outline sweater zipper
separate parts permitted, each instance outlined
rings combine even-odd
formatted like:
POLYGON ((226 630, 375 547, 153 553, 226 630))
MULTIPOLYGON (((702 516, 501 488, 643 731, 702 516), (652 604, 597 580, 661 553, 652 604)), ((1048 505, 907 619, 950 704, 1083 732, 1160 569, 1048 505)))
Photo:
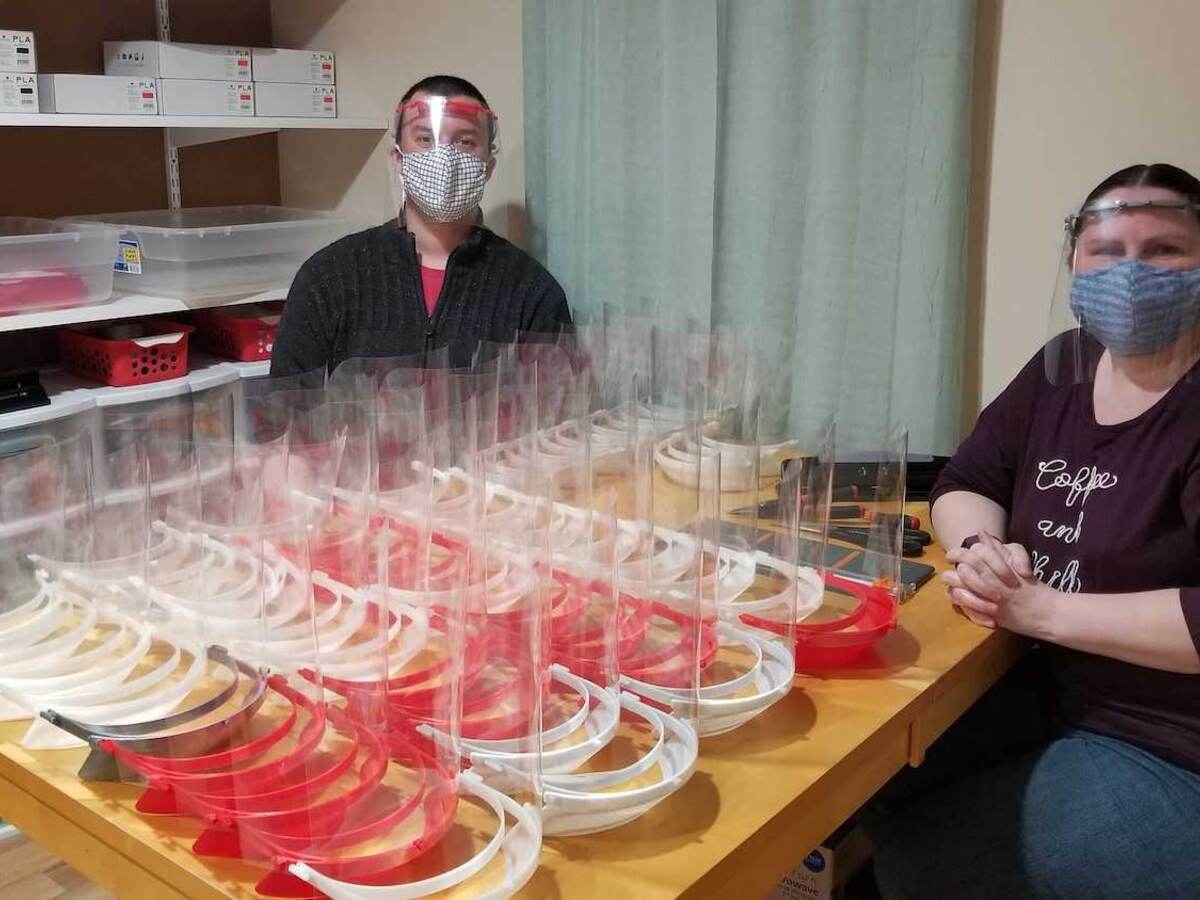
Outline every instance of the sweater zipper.
POLYGON ((429 354, 432 350, 436 334, 436 324, 443 305, 440 300, 441 296, 448 296, 448 288, 451 278, 451 272, 455 259, 461 248, 461 244, 453 250, 448 257, 439 301, 432 317, 425 312, 424 291, 420 270, 421 263, 419 255, 416 251, 415 240, 409 232, 410 249, 412 254, 414 286, 416 290, 416 297, 421 306, 425 321, 424 338, 421 361, 421 367, 426 369, 429 354))
POLYGON ((432 316, 426 316, 425 340, 422 356, 422 368, 426 368, 429 353, 433 350, 433 344, 436 333, 436 324, 444 306, 441 297, 450 297, 449 288, 451 284, 451 276, 455 258, 458 254, 460 247, 456 247, 448 257, 440 294, 432 316))

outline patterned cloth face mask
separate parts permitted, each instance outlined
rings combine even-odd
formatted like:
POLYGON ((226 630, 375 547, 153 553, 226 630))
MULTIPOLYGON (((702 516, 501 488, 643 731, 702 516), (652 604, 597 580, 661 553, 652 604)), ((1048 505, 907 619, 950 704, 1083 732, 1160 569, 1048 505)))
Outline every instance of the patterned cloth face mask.
POLYGON ((463 218, 479 206, 487 180, 487 166, 484 161, 449 144, 440 144, 433 149, 402 154, 401 169, 405 194, 428 219, 441 223, 453 222, 463 218))
POLYGON ((1082 327, 1115 355, 1132 357, 1150 355, 1170 346, 1184 333, 1200 324, 1200 269, 1172 269, 1155 266, 1136 259, 1127 259, 1109 267, 1076 275, 1071 286, 1070 307, 1082 327))

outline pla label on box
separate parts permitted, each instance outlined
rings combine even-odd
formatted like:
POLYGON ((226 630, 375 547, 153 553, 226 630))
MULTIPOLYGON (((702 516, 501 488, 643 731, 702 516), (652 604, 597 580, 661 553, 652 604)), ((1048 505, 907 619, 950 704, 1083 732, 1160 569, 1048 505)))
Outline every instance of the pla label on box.
POLYGON ((0 72, 14 72, 24 74, 34 74, 37 70, 35 46, 33 33, 26 31, 12 31, 0 30, 0 72))
POLYGON ((129 84, 128 95, 131 110, 148 114, 158 114, 157 86, 155 80, 131 80, 129 84))
POLYGON ((233 79, 250 80, 251 76, 251 56, 248 50, 233 48, 227 48, 225 52, 226 64, 226 77, 233 79))
POLYGON ((239 114, 254 114, 254 100, 253 85, 247 84, 230 83, 229 87, 230 93, 229 112, 239 114))
POLYGON ((310 105, 311 115, 317 117, 336 117, 336 94, 333 88, 329 87, 315 86, 310 90, 310 105))
POLYGON ((121 239, 118 243, 118 255, 113 267, 115 272, 132 275, 142 275, 142 260, 140 244, 137 240, 121 239))
POLYGON ((0 73, 0 112, 39 113, 39 98, 36 75, 27 75, 11 73, 0 73))
POLYGON ((310 64, 310 77, 313 82, 321 84, 334 84, 334 59, 332 53, 320 52, 313 52, 310 64))

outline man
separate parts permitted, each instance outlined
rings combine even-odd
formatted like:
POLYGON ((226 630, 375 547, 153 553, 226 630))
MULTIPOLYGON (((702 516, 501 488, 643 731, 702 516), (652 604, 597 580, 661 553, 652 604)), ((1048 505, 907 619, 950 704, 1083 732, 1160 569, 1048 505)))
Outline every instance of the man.
POLYGON ((440 75, 424 78, 406 92, 397 108, 395 144, 389 156, 403 183, 403 201, 398 219, 339 240, 316 253, 301 267, 291 287, 273 350, 272 375, 291 375, 325 366, 330 371, 346 358, 421 355, 447 345, 451 366, 468 365, 478 341, 509 342, 517 332, 555 333, 571 326, 571 315, 561 286, 532 257, 484 227, 479 206, 486 183, 494 170, 497 141, 496 117, 477 88, 461 78, 440 75))

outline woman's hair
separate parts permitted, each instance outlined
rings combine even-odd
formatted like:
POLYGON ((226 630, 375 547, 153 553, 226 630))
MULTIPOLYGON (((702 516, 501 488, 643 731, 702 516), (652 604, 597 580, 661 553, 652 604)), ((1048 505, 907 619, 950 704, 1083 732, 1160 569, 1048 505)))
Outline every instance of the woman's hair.
MULTIPOLYGON (((1191 201, 1196 205, 1191 211, 1200 221, 1200 180, 1185 170, 1167 163, 1136 164, 1117 171, 1106 178, 1091 191, 1080 208, 1080 214, 1090 204, 1115 189, 1125 187, 1152 187, 1170 190, 1191 201)), ((1084 221, 1082 215, 1076 219, 1071 243, 1076 239, 1084 221)))

